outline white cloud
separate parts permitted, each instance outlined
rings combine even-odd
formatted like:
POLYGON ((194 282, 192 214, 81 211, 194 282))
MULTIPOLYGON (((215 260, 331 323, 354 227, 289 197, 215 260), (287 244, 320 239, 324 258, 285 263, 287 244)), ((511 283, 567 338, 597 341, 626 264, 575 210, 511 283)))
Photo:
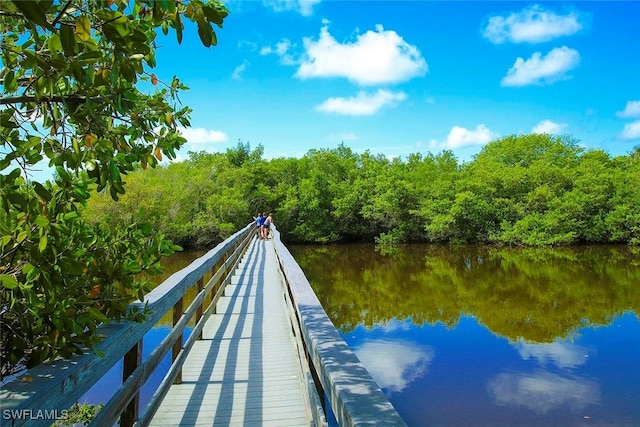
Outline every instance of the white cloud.
POLYGON ((381 89, 373 94, 369 94, 363 91, 359 92, 355 97, 346 98, 338 97, 333 97, 328 99, 321 104, 316 106, 316 110, 329 113, 333 113, 347 115, 372 115, 378 112, 382 108, 386 106, 394 106, 398 103, 405 100, 408 96, 403 92, 393 92, 381 89))
POLYGON ((273 54, 277 55, 280 59, 280 63, 284 65, 294 65, 298 63, 294 58, 289 52, 293 45, 290 40, 285 38, 280 41, 276 43, 275 47, 267 46, 261 48, 260 53, 262 56, 266 55, 273 54))
POLYGON ((497 138, 500 134, 493 132, 487 128, 484 124, 479 124, 473 131, 459 126, 455 126, 451 129, 444 142, 439 142, 435 140, 430 141, 429 147, 432 149, 454 149, 476 145, 483 145, 497 138))
POLYGON ((600 387, 596 382, 574 377, 570 378, 542 371, 535 374, 520 374, 502 373, 490 379, 487 386, 488 391, 497 404, 528 408, 538 414, 545 414, 554 409, 567 405, 573 410, 581 410, 589 405, 598 404, 601 399, 600 387))
POLYGON ((541 134, 548 134, 552 135, 554 134, 558 134, 568 126, 565 124, 557 123, 550 120, 541 120, 537 125, 532 128, 532 133, 541 134))
POLYGON ((425 375, 434 356, 434 351, 431 347, 418 345, 407 341, 366 341, 354 348, 354 352, 380 387, 391 392, 399 392, 403 390, 413 381, 425 375))
POLYGON ((501 86, 524 86, 534 84, 550 84, 560 80, 565 80, 569 78, 565 73, 578 65, 580 61, 580 57, 579 52, 565 46, 553 49, 546 55, 542 57, 541 52, 536 52, 529 59, 517 58, 513 66, 508 70, 507 75, 502 79, 501 86))
POLYGON ((540 5, 534 5, 516 13, 512 13, 507 16, 494 16, 490 18, 486 27, 483 31, 483 36, 493 43, 498 44, 507 42, 518 43, 536 43, 549 41, 558 37, 571 35, 582 29, 583 25, 580 21, 580 16, 575 12, 571 12, 565 15, 558 15, 552 11, 543 9, 540 5))
POLYGON ((309 16, 313 15, 313 9, 315 5, 321 2, 321 0, 263 0, 264 4, 272 8, 275 12, 290 11, 300 12, 299 13, 304 16, 309 16))
POLYGON ((235 68, 232 74, 232 78, 235 80, 242 80, 242 75, 244 71, 245 71, 249 64, 250 63, 246 60, 245 59, 242 63, 235 68))
POLYGON ((622 140, 633 140, 640 139, 640 120, 634 122, 626 124, 623 129, 619 136, 622 140))
POLYGON ((258 47, 258 45, 256 42, 248 40, 242 40, 238 41, 237 46, 240 49, 247 49, 251 51, 256 51, 258 47))
POLYGON ((640 117, 640 101, 628 101, 625 107, 624 111, 615 113, 618 117, 629 118, 636 118, 640 117))
POLYGON ((418 76, 424 76, 429 68, 417 47, 408 43, 394 31, 384 30, 383 25, 377 25, 375 31, 371 31, 358 35, 355 42, 341 44, 330 34, 326 24, 321 30, 318 41, 307 38, 303 39, 305 54, 296 76, 303 79, 312 78, 321 78, 342 77, 361 85, 370 85, 399 83, 418 76))
POLYGON ((203 128, 197 128, 189 127, 191 128, 178 127, 178 131, 180 135, 187 139, 187 143, 194 144, 200 144, 215 143, 224 142, 228 141, 228 136, 224 132, 216 130, 212 130, 203 128))
POLYGON ((575 368, 583 364, 587 361, 588 354, 586 349, 580 346, 574 344, 558 341, 548 344, 534 344, 521 341, 516 344, 517 351, 523 359, 528 359, 533 358, 537 359, 540 364, 545 365, 548 363, 553 363, 558 367, 564 369, 575 368))

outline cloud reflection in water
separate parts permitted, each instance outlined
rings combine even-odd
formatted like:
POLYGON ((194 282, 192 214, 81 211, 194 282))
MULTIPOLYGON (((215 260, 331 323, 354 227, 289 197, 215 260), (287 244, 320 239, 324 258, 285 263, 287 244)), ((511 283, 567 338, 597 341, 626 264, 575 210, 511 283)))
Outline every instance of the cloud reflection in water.
POLYGON ((523 341, 519 341, 516 345, 518 352, 522 358, 526 360, 533 357, 542 365, 552 363, 561 369, 568 369, 575 368, 583 364, 587 361, 588 353, 584 347, 566 342, 558 341, 548 344, 527 343, 523 341))
POLYGON ((554 409, 567 405, 574 410, 580 410, 591 404, 598 404, 601 398, 600 387, 595 382, 576 377, 567 377, 542 371, 531 374, 501 373, 489 380, 488 387, 489 393, 498 405, 511 405, 528 408, 538 414, 544 414, 554 409))
POLYGON ((429 365, 434 357, 434 350, 429 346, 424 346, 408 341, 365 340, 353 348, 357 356, 364 365, 381 388, 391 392, 399 392, 403 390, 413 381, 423 376, 427 371, 429 365))

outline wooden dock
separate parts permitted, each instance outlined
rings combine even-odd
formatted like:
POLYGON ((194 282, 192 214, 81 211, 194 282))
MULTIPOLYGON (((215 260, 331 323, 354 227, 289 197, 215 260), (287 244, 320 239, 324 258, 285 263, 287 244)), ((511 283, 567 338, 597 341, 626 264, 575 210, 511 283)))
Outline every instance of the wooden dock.
POLYGON ((310 411, 306 402, 298 353, 284 298, 285 290, 278 269, 273 242, 254 239, 217 305, 217 314, 213 314, 203 329, 203 339, 196 342, 183 367, 181 384, 172 385, 151 422, 152 426, 306 426, 312 425, 310 411))
POLYGON ((405 423, 330 320, 300 267, 280 239, 280 232, 273 226, 273 241, 256 240, 255 224, 250 223, 183 269, 174 273, 139 301, 132 303, 130 309, 149 308, 144 322, 125 321, 105 323, 98 329, 104 339, 95 346, 100 355, 92 351, 31 368, 28 373, 29 381, 11 381, 0 387, 3 413, 14 427, 49 427, 52 421, 46 417, 35 418, 31 415, 66 410, 120 362, 124 366, 122 384, 90 423, 90 427, 120 426, 289 426, 326 427, 329 410, 335 417, 338 425, 346 427, 377 425, 407 427, 405 423), (167 314, 172 315, 174 325, 168 335, 142 360, 142 344, 145 334, 167 314), (140 408, 140 390, 169 354, 173 362, 145 408, 140 408), (185 294, 193 291, 197 293, 188 307, 184 307, 185 294), (195 324, 190 334, 186 328, 189 323, 195 324))

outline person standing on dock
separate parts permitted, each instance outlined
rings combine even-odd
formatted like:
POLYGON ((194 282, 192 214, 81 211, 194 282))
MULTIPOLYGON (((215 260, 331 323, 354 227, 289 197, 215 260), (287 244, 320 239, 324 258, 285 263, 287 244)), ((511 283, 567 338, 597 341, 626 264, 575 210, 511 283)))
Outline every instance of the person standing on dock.
POLYGON ((263 233, 263 229, 262 226, 266 218, 265 217, 263 213, 258 212, 256 217, 255 219, 257 230, 257 232, 258 238, 262 238, 263 233))
POLYGON ((270 227, 273 221, 272 213, 270 213, 264 221, 262 227, 263 233, 263 237, 266 241, 269 237, 269 233, 270 227))

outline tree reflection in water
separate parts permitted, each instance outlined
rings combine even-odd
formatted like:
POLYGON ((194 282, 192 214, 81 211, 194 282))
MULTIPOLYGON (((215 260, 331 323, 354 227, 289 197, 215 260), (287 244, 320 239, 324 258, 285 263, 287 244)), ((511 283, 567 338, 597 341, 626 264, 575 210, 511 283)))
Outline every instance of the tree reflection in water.
POLYGON ((340 246, 292 246, 291 251, 303 269, 329 316, 405 420, 411 426, 441 426, 454 427, 483 426, 640 426, 640 420, 640 285, 639 248, 596 246, 550 249, 523 249, 470 246, 457 247, 417 245, 401 246, 385 253, 375 250, 372 245, 344 245, 340 246))
POLYGON ((406 245, 386 254, 376 251, 372 244, 321 246, 291 246, 292 253, 304 271, 331 319, 341 331, 346 332, 359 325, 385 324, 392 319, 410 319, 416 324, 434 324, 440 322, 453 328, 462 316, 471 315, 493 332, 510 340, 534 343, 548 343, 570 336, 579 328, 591 325, 606 325, 615 317, 627 311, 640 312, 640 248, 621 246, 593 246, 562 248, 501 248, 477 246, 406 245))

